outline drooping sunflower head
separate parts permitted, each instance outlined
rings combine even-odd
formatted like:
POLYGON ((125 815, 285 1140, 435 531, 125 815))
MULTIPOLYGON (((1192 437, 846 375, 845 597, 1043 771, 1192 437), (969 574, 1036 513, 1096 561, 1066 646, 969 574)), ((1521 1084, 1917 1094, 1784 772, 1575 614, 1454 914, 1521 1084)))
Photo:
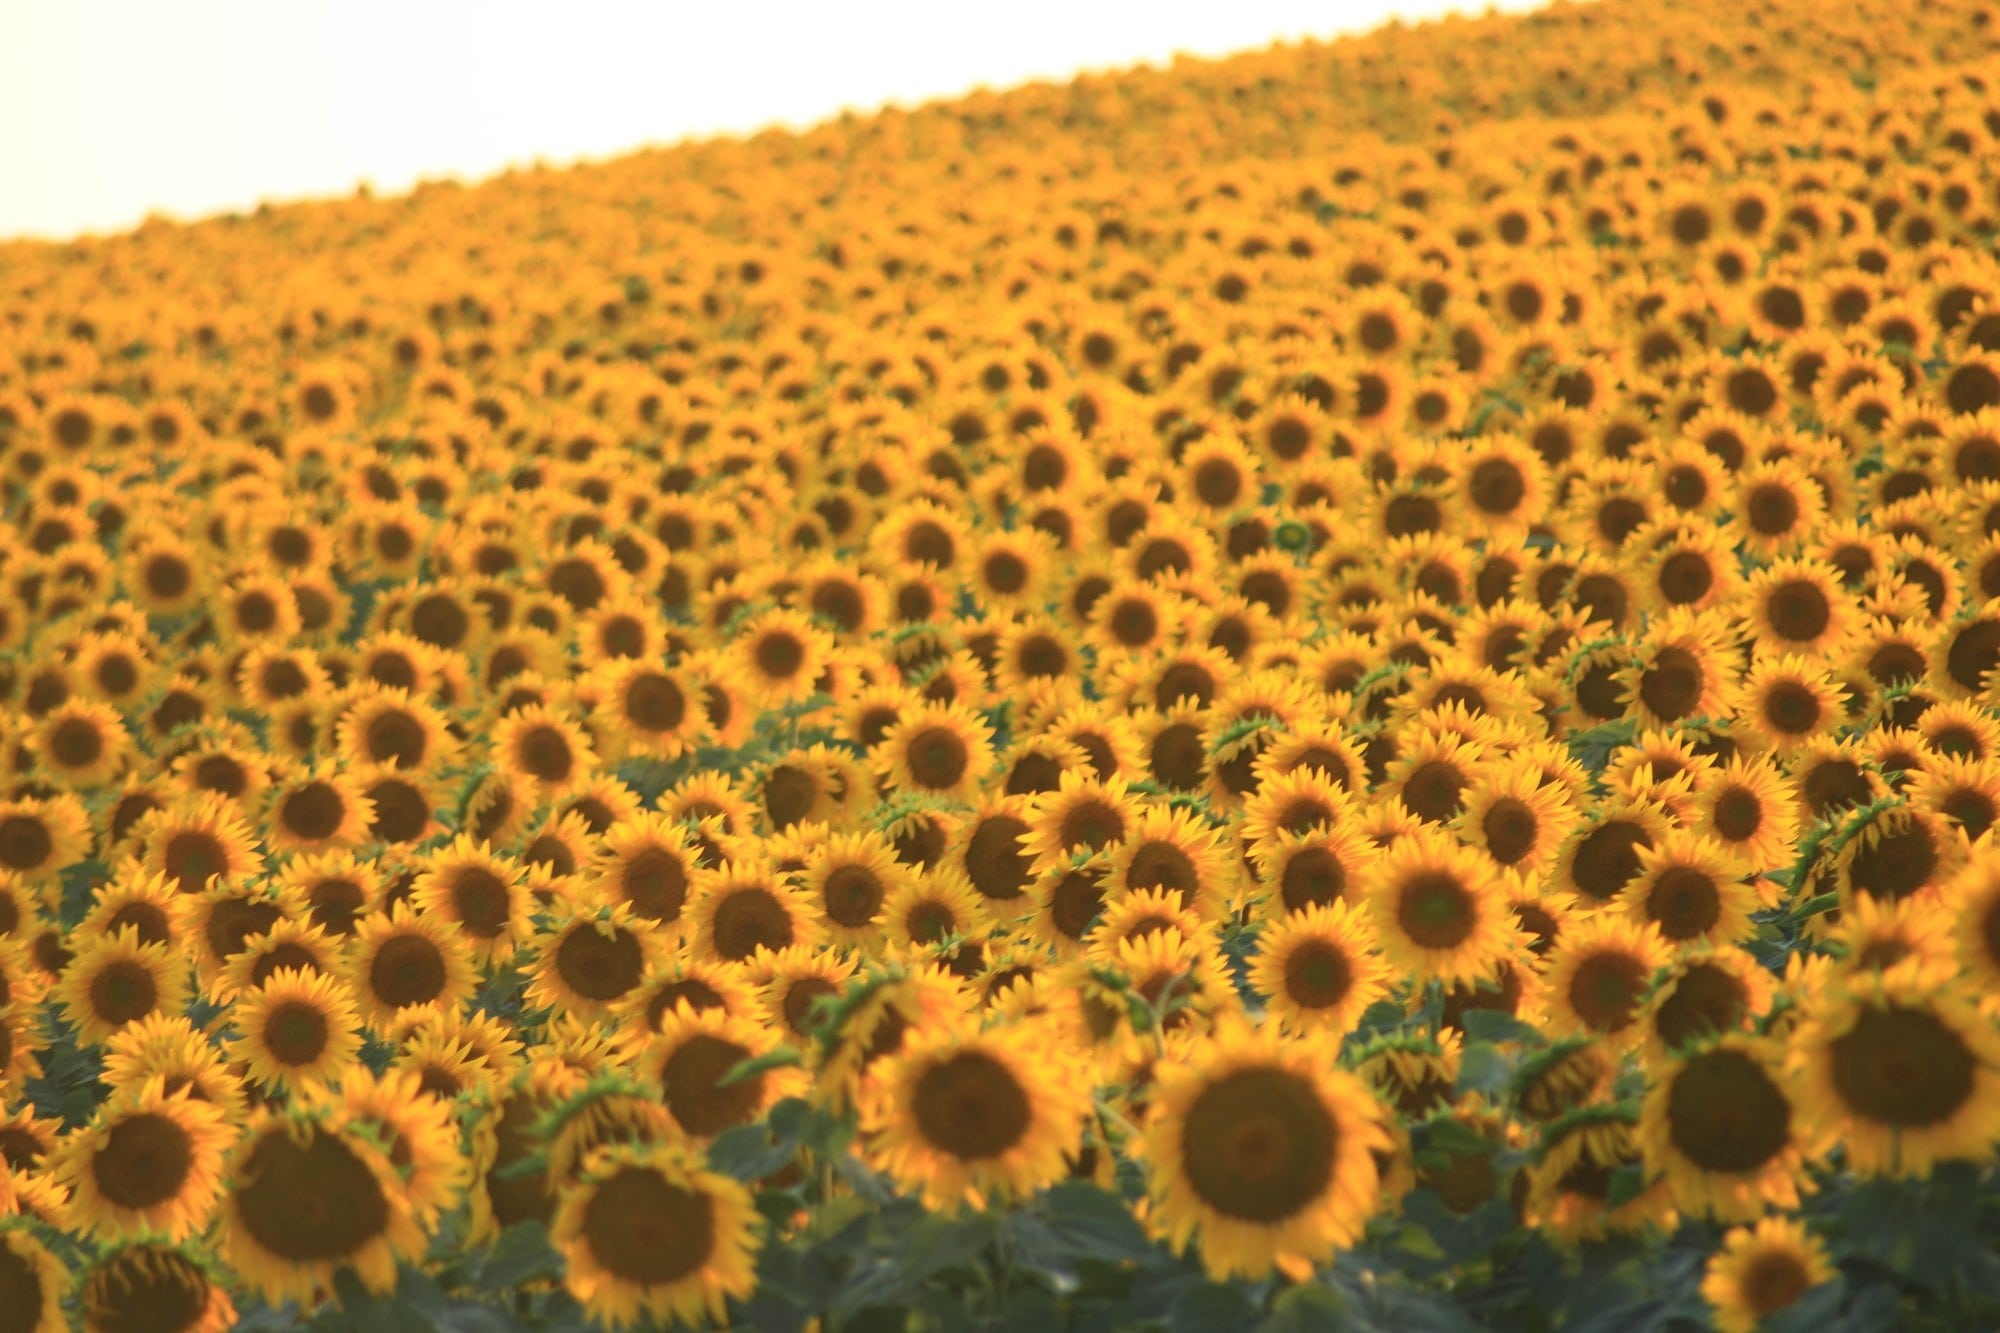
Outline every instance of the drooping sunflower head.
POLYGON ((86 1327, 96 1333, 139 1327, 173 1330, 177 1333, 221 1333, 235 1324, 238 1315, 225 1285, 202 1259, 188 1249, 140 1239, 107 1250, 81 1279, 80 1292, 86 1327))

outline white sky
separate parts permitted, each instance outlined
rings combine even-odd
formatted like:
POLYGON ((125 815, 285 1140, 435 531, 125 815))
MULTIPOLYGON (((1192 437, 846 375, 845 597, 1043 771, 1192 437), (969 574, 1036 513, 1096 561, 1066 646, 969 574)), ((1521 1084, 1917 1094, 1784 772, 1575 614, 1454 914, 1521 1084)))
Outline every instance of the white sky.
MULTIPOLYGON (((515 163, 598 158, 695 135, 806 125, 834 114, 1139 63, 1162 64, 1178 52, 1213 57, 1285 40, 1366 30, 1395 14, 1413 20, 1487 8, 1485 0, 1169 0, 1145 5, 1099 0, 1013 0, 997 6, 958 0, 654 0, 650 3, 563 0, 0 0, 0 236, 63 237, 130 227, 151 211, 186 219, 275 200, 348 193, 365 180, 381 193, 400 192, 426 177, 482 178, 515 163)), ((1508 12, 1537 8, 1538 0, 1497 0, 1508 12)))

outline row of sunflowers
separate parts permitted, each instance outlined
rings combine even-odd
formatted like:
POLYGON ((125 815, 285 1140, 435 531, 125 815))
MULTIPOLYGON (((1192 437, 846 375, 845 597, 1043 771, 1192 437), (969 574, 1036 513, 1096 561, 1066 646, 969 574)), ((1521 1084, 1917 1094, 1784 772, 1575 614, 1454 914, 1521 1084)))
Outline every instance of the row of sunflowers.
POLYGON ((572 167, 0 251, 0 1326, 32 1330, 559 1329, 679 1322, 765 1328, 1964 1328, 2000 1322, 2000 852, 2000 187, 2000 32, 1987 5, 1606 0, 1074 80, 572 167))

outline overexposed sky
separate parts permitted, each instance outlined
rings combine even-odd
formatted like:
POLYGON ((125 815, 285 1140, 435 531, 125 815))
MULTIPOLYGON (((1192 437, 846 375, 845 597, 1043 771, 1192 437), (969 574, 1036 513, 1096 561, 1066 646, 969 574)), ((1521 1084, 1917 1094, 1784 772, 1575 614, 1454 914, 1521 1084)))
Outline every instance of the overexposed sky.
MULTIPOLYGON (((963 0, 651 0, 395 0, 0 0, 0 236, 62 237, 127 228, 152 212, 185 219, 281 199, 346 194, 364 181, 387 194, 433 176, 484 177, 515 163, 599 158, 684 137, 808 124, 832 115, 1138 63, 1162 64, 1178 52, 1211 57, 1291 39, 1362 31, 1397 15, 1413 21, 1453 12, 1484 12, 1487 0, 1214 0, 1139 4, 1101 0, 1021 0, 975 6, 963 0)), ((1496 0, 1508 12, 1537 8, 1541 0, 1496 0)))

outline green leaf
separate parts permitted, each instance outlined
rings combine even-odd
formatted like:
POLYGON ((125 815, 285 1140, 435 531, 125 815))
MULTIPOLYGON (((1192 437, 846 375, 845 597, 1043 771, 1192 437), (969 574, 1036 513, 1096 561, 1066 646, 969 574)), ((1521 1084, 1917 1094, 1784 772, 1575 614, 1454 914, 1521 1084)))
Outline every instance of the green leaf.
POLYGON ((1317 1283, 1295 1285, 1282 1293, 1273 1304, 1271 1314, 1263 1325, 1264 1333, 1329 1333, 1352 1326, 1352 1317, 1347 1300, 1337 1289, 1317 1283))
POLYGON ((731 1128, 720 1135, 708 1146, 707 1157, 711 1167, 740 1181, 751 1182, 768 1178, 796 1159, 798 1151, 797 1140, 775 1135, 765 1123, 755 1123, 731 1128))
POLYGON ((1188 1289, 1175 1300, 1170 1310, 1168 1326, 1169 1333, 1212 1333, 1216 1330, 1237 1330, 1252 1328, 1257 1321, 1257 1310, 1241 1286, 1204 1283, 1188 1289))
POLYGON ((1629 1163, 1615 1168, 1611 1173, 1607 1196, 1607 1208, 1615 1209, 1639 1197, 1646 1190, 1646 1180, 1643 1165, 1635 1163, 1629 1163))
POLYGON ((480 1267, 475 1289, 487 1294, 511 1292, 531 1281, 560 1274, 563 1268, 561 1257, 553 1248, 545 1225, 536 1219, 514 1223, 505 1229, 494 1243, 480 1267))

